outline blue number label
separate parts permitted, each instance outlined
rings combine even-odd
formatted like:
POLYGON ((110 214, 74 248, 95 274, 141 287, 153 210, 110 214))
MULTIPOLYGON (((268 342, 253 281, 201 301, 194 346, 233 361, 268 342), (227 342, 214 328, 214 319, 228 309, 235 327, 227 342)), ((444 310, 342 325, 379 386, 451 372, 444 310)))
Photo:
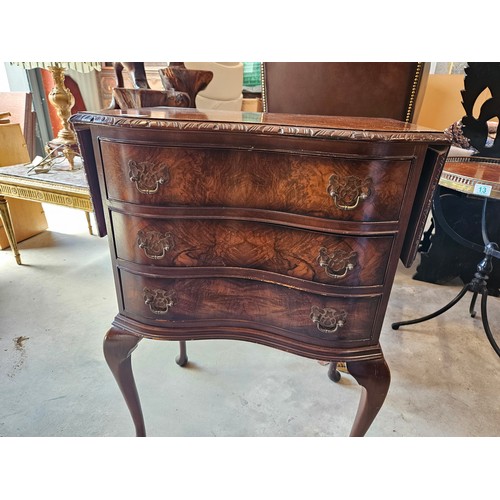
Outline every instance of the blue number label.
POLYGON ((478 183, 474 185, 474 189, 473 193, 477 195, 488 197, 491 195, 492 186, 490 185, 486 185, 478 183))

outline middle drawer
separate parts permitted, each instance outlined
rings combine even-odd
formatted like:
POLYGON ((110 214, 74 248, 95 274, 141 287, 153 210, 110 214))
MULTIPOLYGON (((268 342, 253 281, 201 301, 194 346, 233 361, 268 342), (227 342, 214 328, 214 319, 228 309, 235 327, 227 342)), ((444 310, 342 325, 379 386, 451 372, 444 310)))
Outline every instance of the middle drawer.
POLYGON ((315 282, 343 286, 370 286, 383 285, 386 269, 393 243, 393 236, 344 236, 258 222, 215 219, 202 220, 193 218, 173 219, 145 218, 127 215, 112 211, 111 216, 114 229, 116 253, 117 258, 132 262, 163 267, 241 267, 276 273, 315 282))

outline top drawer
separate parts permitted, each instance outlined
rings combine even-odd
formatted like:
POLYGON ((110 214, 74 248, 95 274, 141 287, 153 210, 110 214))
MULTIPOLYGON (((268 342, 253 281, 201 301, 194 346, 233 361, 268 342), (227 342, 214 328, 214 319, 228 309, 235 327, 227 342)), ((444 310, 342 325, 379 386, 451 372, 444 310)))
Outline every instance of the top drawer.
POLYGON ((264 209, 348 221, 398 221, 411 164, 410 159, 358 159, 308 154, 299 154, 246 150, 148 146, 107 141, 100 141, 108 198, 132 203, 159 206, 231 207, 264 209))

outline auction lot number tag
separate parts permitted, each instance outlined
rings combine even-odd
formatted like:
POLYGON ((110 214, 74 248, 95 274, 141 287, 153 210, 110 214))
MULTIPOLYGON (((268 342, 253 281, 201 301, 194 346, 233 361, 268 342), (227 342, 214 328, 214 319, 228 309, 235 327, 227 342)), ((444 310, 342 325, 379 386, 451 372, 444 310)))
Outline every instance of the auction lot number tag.
POLYGON ((491 194, 492 186, 483 184, 475 183, 474 188, 473 194, 480 195, 480 196, 489 197, 491 194))

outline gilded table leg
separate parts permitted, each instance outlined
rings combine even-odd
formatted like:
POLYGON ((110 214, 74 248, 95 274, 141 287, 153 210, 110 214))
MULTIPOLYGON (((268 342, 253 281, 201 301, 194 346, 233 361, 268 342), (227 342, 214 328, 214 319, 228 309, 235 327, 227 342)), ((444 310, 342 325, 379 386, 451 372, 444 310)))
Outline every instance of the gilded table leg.
POLYGON ((352 427, 350 437, 357 437, 364 436, 381 408, 387 394, 390 383, 390 372, 387 364, 383 358, 373 360, 347 362, 347 367, 350 373, 362 387, 362 393, 356 416, 352 427))
POLYGON ((106 335, 104 341, 104 354, 106 361, 114 376, 123 395, 133 420, 136 430, 136 437, 145 437, 145 426, 140 401, 132 371, 131 360, 131 355, 137 346, 141 338, 124 332, 116 328, 111 328, 106 335))
POLYGON ((3 224, 11 250, 13 251, 17 264, 21 265, 21 261, 20 254, 18 250, 17 243, 8 206, 7 202, 4 196, 0 196, 0 218, 3 224))
POLYGON ((93 231, 90 214, 89 212, 85 211, 85 214, 87 222, 89 233, 91 235, 93 235, 93 231))

